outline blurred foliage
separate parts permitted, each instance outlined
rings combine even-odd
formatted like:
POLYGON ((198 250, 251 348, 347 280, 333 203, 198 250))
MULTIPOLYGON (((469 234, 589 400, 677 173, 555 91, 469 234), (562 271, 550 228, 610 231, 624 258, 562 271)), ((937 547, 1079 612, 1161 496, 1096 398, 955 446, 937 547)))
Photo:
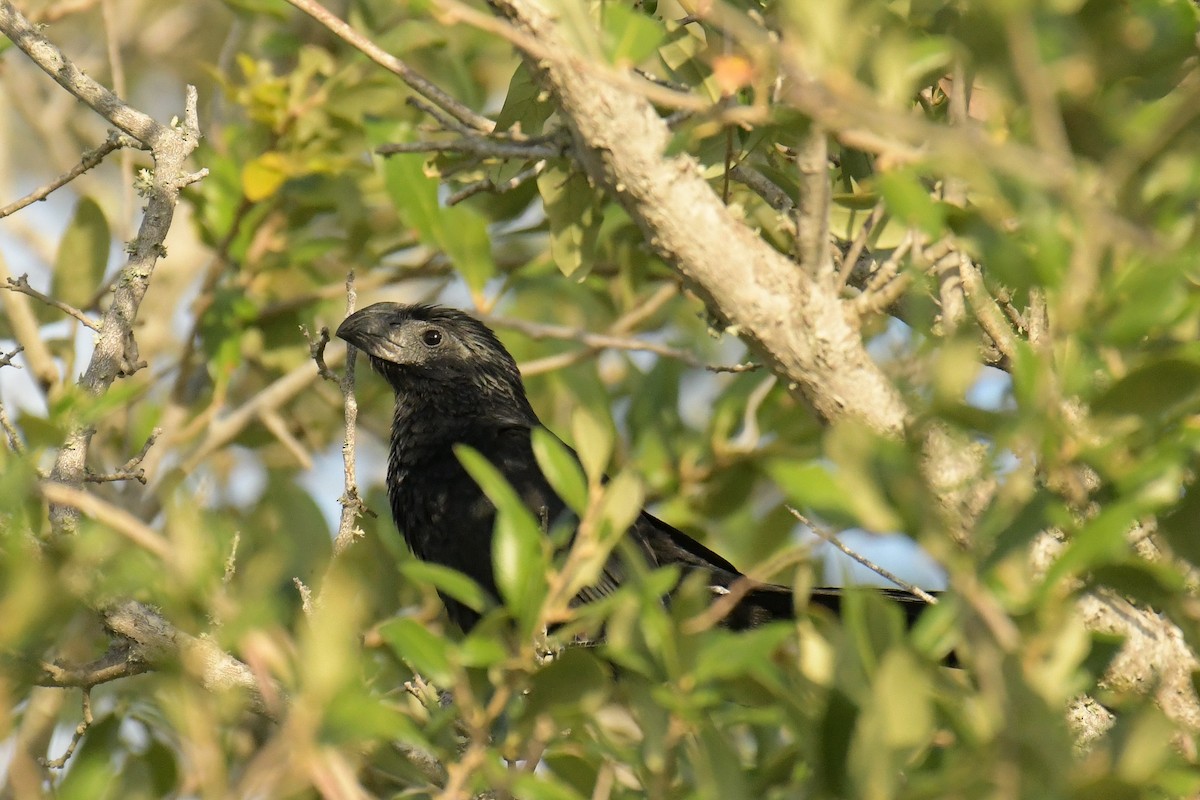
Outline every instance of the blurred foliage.
MULTIPOLYGON (((711 22, 678 0, 549 2, 587 59, 648 74, 704 97, 763 109, 760 121, 732 127, 705 113, 677 119, 670 151, 692 155, 735 213, 780 251, 791 252, 795 220, 725 172, 736 163, 796 198, 795 152, 809 126, 776 76, 797 65, 904 124, 914 118, 944 133, 911 159, 831 141, 832 233, 849 243, 880 206, 866 249, 882 261, 913 227, 933 242, 949 237, 981 266, 987 286, 1025 327, 1042 306, 1050 323, 1039 342, 1019 341, 1005 374, 979 365, 976 325, 944 326, 928 264, 911 252, 898 265, 914 280, 902 298, 863 330, 923 424, 942 424, 978 444, 994 491, 964 548, 952 541, 913 442, 885 440, 849 422, 827 427, 763 370, 720 374, 703 369, 755 358, 683 291, 628 216, 566 157, 522 160, 453 153, 376 157, 378 144, 450 139, 390 75, 280 0, 122 4, 122 23, 87 5, 45 30, 97 78, 112 83, 101 38, 116 42, 132 100, 169 119, 163 86, 201 85, 205 139, 194 160, 210 174, 185 192, 171 246, 140 315, 139 352, 149 365, 97 400, 63 388, 46 397, 2 367, 3 397, 26 451, 0 450, 0 752, 8 752, 39 698, 58 695, 55 758, 79 719, 78 691, 34 689, 40 658, 83 664, 108 646, 91 610, 122 596, 150 602, 182 630, 208 636, 284 689, 290 704, 278 725, 248 715, 240 699, 204 692, 187 664, 93 689, 94 722, 64 769, 50 773, 57 798, 353 796, 405 797, 494 795, 527 798, 1162 798, 1200 793, 1195 732, 1148 698, 1100 682, 1118 642, 1088 631, 1071 601, 1085 587, 1150 604, 1200 645, 1195 598, 1197 492, 1191 489, 1200 450, 1200 95, 1197 88, 1197 5, 1186 0, 726 1, 711 22), (640 337, 694 354, 690 361, 497 328, 527 372, 531 399, 545 423, 582 454, 582 473, 548 438, 537 442, 542 467, 587 522, 589 546, 563 555, 478 457, 466 461, 501 509, 496 559, 512 567, 497 599, 459 575, 416 563, 391 526, 381 484, 391 397, 373 376, 360 380, 360 479, 369 490, 365 536, 331 565, 329 510, 340 493, 341 395, 313 380, 229 429, 238 412, 308 367, 309 348, 297 328, 337 324, 353 269, 360 301, 439 299, 504 318, 640 337), (974 600, 949 599, 906 635, 898 612, 869 592, 851 594, 841 623, 820 612, 738 635, 708 625, 705 587, 689 585, 668 609, 657 598, 678 576, 649 571, 597 605, 569 612, 566 591, 597 568, 644 495, 658 514, 748 569, 796 546, 799 530, 785 502, 836 527, 907 533, 1013 625, 1015 644, 1003 645, 974 600), (97 522, 69 541, 42 547, 48 524, 33 487, 69 428, 92 423, 91 470, 115 471, 161 426, 146 463, 151 482, 90 484, 88 489, 148 522, 172 547, 164 563, 97 522), (1073 741, 1063 709, 1085 692, 1117 714, 1114 729, 1085 748, 1073 741), (973 80, 970 119, 986 146, 966 147, 951 109, 954 75, 973 80), (469 636, 452 629, 441 615, 437 589, 489 613, 469 636), (1029 545, 1053 528, 1063 549, 1046 572, 1029 569, 1029 545), (603 629, 606 643, 545 659, 543 649, 603 629), (496 186, 522 177, 512 190, 447 198, 486 179, 496 186), (1144 560, 1130 531, 1152 536, 1160 558, 1144 560), (319 593, 320 605, 306 615, 295 579, 319 593), (434 758, 450 775, 432 774, 412 752, 434 758), (966 670, 938 666, 951 646, 966 670), (547 643, 529 633, 561 623, 547 643)), ((462 23, 449 3, 346 0, 338 15, 507 133, 538 137, 561 129, 559 113, 505 40, 462 23)), ((113 159, 81 181, 52 247, 19 258, 32 283, 92 314, 105 307, 123 233, 137 223, 113 159)), ((73 154, 100 141, 102 125, 52 123, 55 86, 22 70, 20 52, 0 47, 18 147, 11 171, 33 186, 62 171, 47 152, 73 154)), ((36 304, 41 334, 71 384, 91 333, 36 304)), ((815 564, 794 558, 773 576, 805 591, 822 581, 815 564)))

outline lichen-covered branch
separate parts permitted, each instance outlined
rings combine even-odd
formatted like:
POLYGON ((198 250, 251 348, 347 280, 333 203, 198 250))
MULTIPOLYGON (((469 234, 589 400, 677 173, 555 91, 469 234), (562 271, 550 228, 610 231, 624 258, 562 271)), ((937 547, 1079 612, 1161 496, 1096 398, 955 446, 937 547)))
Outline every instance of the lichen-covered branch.
POLYGON ((518 30, 541 43, 539 57, 530 63, 540 74, 543 85, 553 93, 574 136, 580 161, 593 180, 606 187, 644 231, 650 244, 688 280, 709 306, 770 360, 772 367, 826 419, 855 418, 880 431, 898 435, 904 430, 909 413, 897 390, 868 356, 854 321, 841 306, 834 286, 818 280, 773 248, 733 216, 705 180, 695 160, 685 155, 665 157, 672 133, 646 96, 618 87, 597 72, 580 69, 574 48, 541 6, 526 0, 508 0, 494 4, 518 30))
MULTIPOLYGON (((183 187, 203 177, 206 172, 188 173, 184 164, 200 141, 196 88, 188 86, 183 122, 166 126, 131 106, 83 72, 24 18, 8 0, 0 0, 0 31, 63 88, 152 152, 154 170, 143 190, 148 202, 137 236, 128 249, 130 256, 116 281, 112 301, 101 320, 92 355, 79 385, 91 395, 102 395, 119 376, 135 371, 139 362, 132 328, 158 259, 165 254, 164 242, 171 226, 179 193, 183 187)), ((85 465, 93 430, 89 425, 77 425, 68 433, 51 472, 51 480, 78 489, 85 477, 85 465)), ((73 532, 78 522, 78 510, 57 504, 51 506, 50 519, 55 536, 73 532)))

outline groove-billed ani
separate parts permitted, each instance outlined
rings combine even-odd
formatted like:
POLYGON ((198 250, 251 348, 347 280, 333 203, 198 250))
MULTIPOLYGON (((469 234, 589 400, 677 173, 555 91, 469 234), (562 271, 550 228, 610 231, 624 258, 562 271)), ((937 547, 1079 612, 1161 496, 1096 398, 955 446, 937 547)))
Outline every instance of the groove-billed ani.
MULTIPOLYGON (((337 335, 368 355, 373 366, 392 386, 396 398, 390 445, 387 487, 394 520, 416 557, 453 568, 471 577, 494 597, 499 597, 493 571, 492 546, 494 507, 460 463, 452 448, 460 443, 474 448, 497 467, 539 520, 556 520, 565 507, 538 467, 531 445, 531 430, 541 425, 528 401, 516 363, 489 328, 461 311, 438 306, 377 303, 352 314, 338 328, 337 335)), ((715 594, 722 594, 742 575, 731 563, 676 529, 643 511, 627 533, 650 566, 677 565, 683 575, 702 572, 715 594)), ((749 591, 725 620, 730 627, 742 628, 793 615, 792 591, 786 587, 762 584, 749 591)), ((597 584, 581 592, 580 600, 602 596, 618 586, 623 570, 615 554, 597 584)), ((466 631, 478 621, 479 613, 443 595, 451 619, 466 631)), ((899 590, 882 590, 902 605, 911 623, 925 606, 917 596, 899 590)), ((815 589, 811 602, 839 611, 841 593, 839 589, 815 589)))

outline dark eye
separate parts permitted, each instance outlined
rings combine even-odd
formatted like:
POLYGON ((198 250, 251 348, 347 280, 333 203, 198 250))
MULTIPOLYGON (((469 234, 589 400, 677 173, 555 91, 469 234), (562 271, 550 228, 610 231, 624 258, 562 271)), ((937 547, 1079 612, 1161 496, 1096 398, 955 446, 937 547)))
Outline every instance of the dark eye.
POLYGON ((432 328, 425 330, 421 336, 423 342, 426 346, 433 347, 440 345, 443 340, 443 335, 439 330, 432 328))

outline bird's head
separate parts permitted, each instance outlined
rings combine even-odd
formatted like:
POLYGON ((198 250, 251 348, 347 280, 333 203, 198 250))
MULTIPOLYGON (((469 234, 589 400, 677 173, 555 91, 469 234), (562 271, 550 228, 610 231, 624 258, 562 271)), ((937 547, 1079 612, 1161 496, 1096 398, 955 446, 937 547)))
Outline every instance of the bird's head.
POLYGON ((474 401, 483 402, 496 411, 507 411, 523 420, 536 420, 527 401, 517 364, 490 328, 462 311, 434 305, 408 305, 381 301, 358 311, 344 319, 336 335, 367 354, 375 370, 385 378, 399 396, 444 398, 444 402, 467 412, 474 401))

